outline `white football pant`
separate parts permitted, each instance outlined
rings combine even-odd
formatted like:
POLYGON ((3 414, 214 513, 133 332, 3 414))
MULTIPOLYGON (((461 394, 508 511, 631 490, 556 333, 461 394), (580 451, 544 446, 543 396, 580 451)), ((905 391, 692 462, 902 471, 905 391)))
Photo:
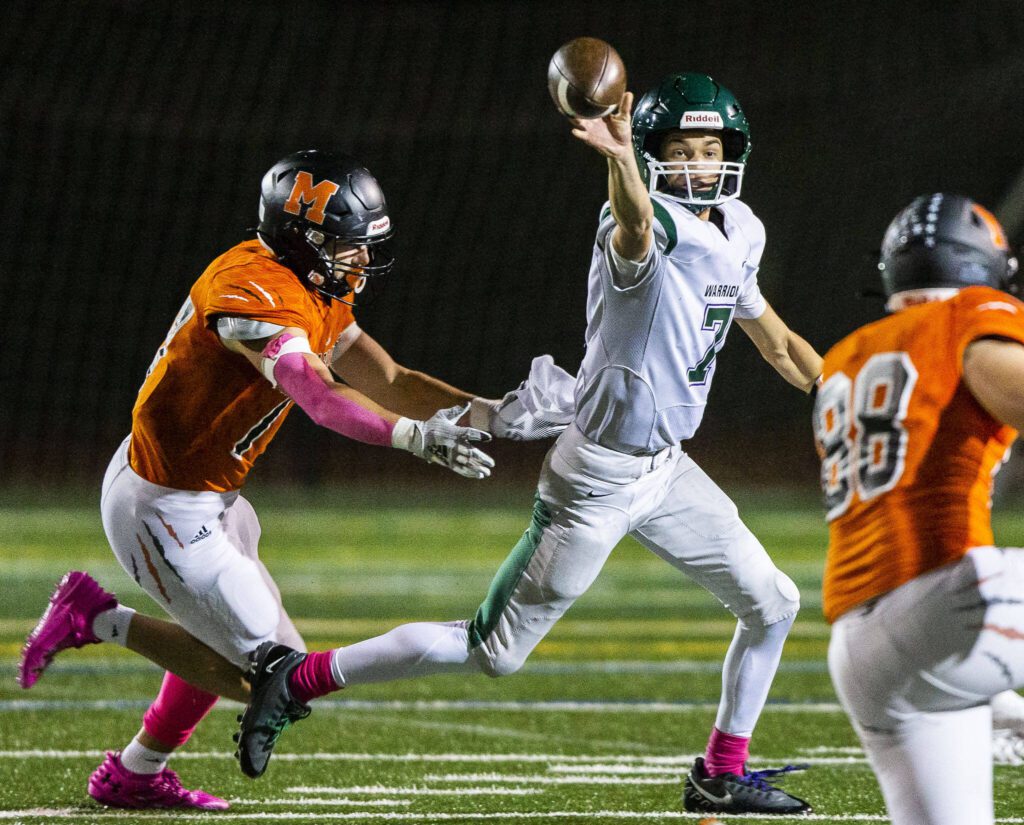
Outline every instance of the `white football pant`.
POLYGON ((927 573, 882 596, 845 613, 833 625, 828 664, 837 693, 855 727, 880 784, 893 825, 990 825, 993 821, 991 696, 1024 685, 1024 549, 980 547, 971 549, 963 559, 927 573))
POLYGON ((761 545, 739 518, 735 505, 677 445, 650 456, 631 457, 596 445, 570 424, 548 453, 542 471, 531 525, 500 568, 475 618, 471 622, 407 624, 383 636, 336 651, 334 662, 338 684, 356 684, 429 674, 479 669, 492 676, 511 674, 521 667, 532 650, 596 578, 615 545, 628 534, 716 596, 740 621, 723 670, 723 694, 716 725, 725 732, 749 737, 764 704, 786 635, 799 608, 797 587, 772 562, 761 545))
POLYGON ((264 641, 273 639, 304 651, 302 640, 282 605, 279 590, 257 555, 260 527, 253 507, 238 492, 182 491, 156 485, 138 476, 128 464, 128 438, 115 453, 104 477, 101 501, 102 522, 109 542, 121 566, 172 618, 194 636, 240 667, 247 666, 247 654, 264 641))

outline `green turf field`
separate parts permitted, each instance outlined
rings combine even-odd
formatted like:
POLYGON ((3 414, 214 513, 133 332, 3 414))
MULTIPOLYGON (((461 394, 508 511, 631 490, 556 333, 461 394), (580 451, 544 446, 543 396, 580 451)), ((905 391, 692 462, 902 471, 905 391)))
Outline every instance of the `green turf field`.
MULTIPOLYGON (((481 821, 600 822, 699 820, 680 810, 680 777, 705 744, 718 698, 721 661, 734 625, 712 599, 631 540, 619 546, 599 580, 537 650, 523 672, 501 680, 444 677, 343 691, 282 738, 267 774, 255 783, 243 777, 231 755, 237 705, 218 706, 173 764, 185 782, 233 800, 227 814, 109 812, 91 803, 83 786, 105 749, 124 746, 160 682, 160 672, 121 649, 103 645, 65 653, 30 693, 14 685, 15 662, 22 638, 37 618, 56 579, 68 568, 86 568, 133 606, 159 613, 117 566, 104 541, 95 507, 54 494, 36 503, 26 496, 0 498, 0 668, 0 821, 151 822, 198 818, 240 822, 477 822, 481 821)), ((471 617, 500 561, 527 524, 532 500, 529 489, 463 505, 443 491, 415 504, 318 491, 311 507, 298 495, 270 495, 251 491, 264 527, 262 554, 281 587, 286 605, 313 649, 351 642, 413 619, 447 620, 471 617)), ((788 779, 785 787, 815 804, 814 820, 826 822, 886 822, 880 796, 851 729, 837 706, 825 667, 827 628, 820 617, 820 577, 825 531, 814 503, 765 492, 739 498, 746 520, 802 590, 804 608, 790 637, 770 701, 753 742, 754 768, 806 762, 811 768, 788 779)), ((1024 768, 997 768, 997 816, 1004 822, 1024 822, 1024 768)), ((1024 520, 1001 519, 997 535, 1003 543, 1024 543, 1024 520)), ((761 821, 750 816, 723 818, 736 823, 761 821)))

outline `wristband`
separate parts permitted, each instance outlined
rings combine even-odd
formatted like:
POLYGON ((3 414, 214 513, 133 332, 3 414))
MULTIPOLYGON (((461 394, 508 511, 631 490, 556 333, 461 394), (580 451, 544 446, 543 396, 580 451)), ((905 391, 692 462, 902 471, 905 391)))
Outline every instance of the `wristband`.
POLYGON ((410 452, 415 452, 415 442, 417 433, 416 422, 406 417, 401 417, 394 425, 391 435, 391 443, 394 448, 403 449, 410 452))

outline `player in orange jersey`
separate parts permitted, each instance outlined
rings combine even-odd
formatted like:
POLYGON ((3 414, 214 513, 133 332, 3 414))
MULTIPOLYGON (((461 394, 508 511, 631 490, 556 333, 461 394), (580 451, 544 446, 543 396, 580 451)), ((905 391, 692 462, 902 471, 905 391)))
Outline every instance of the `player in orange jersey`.
POLYGON ((857 330, 828 351, 813 416, 830 537, 823 592, 825 617, 833 624, 828 660, 833 682, 878 778, 893 825, 982 825, 993 822, 990 698, 1024 685, 1024 549, 993 546, 990 512, 991 480, 1024 423, 1024 304, 1007 292, 1016 269, 1001 226, 987 210, 965 197, 937 194, 918 198, 896 216, 885 234, 880 266, 891 315, 857 330))
POLYGON ((228 803, 205 792, 184 789, 166 762, 221 695, 245 702, 249 692, 241 677, 250 651, 271 638, 301 648, 302 640, 282 605, 278 589, 256 554, 260 528, 253 507, 238 493, 252 465, 296 404, 323 426, 365 443, 398 447, 473 479, 487 477, 494 462, 473 445, 494 435, 523 439, 554 434, 561 426, 531 415, 528 385, 508 394, 501 403, 478 399, 433 377, 400 366, 354 321, 353 301, 367 283, 380 280, 393 266, 386 245, 393 232, 384 197, 374 177, 354 159, 342 154, 305 151, 283 158, 262 179, 258 239, 239 244, 213 261, 194 285, 150 367, 134 408, 131 436, 120 446, 104 478, 101 507, 105 532, 121 565, 177 623, 134 614, 83 572, 68 573, 26 645, 19 677, 24 688, 32 685, 60 649, 113 640, 142 654, 169 670, 158 698, 146 713, 141 731, 121 753, 111 753, 89 780, 89 793, 101 803, 122 807, 191 807, 222 810, 228 803), (474 428, 455 424, 469 406, 474 428))

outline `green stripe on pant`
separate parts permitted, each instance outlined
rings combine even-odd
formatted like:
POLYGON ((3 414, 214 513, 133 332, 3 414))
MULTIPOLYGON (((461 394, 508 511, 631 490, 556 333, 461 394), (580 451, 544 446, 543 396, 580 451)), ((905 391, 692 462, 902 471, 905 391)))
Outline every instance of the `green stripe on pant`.
POLYGON ((495 628, 517 585, 540 543, 544 529, 550 525, 552 518, 547 506, 541 499, 538 492, 535 496, 531 524, 513 548, 497 572, 490 586, 488 593, 469 626, 469 640, 471 649, 480 646, 495 628))

